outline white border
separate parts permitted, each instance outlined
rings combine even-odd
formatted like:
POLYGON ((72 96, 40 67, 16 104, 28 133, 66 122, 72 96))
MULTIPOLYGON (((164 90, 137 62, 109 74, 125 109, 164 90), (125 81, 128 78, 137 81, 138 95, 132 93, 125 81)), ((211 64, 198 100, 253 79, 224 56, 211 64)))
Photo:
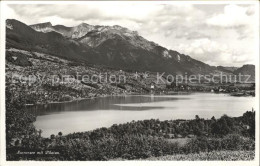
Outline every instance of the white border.
POLYGON ((140 165, 149 165, 153 166, 162 165, 181 165, 185 166, 196 165, 203 166, 214 165, 218 166, 220 165, 239 166, 237 165, 246 166, 259 166, 259 2, 257 1, 160 1, 162 2, 156 1, 2 1, 0 5, 1 9, 1 20, 0 24, 1 28, 1 33, 0 37, 1 41, 0 49, 1 53, 0 60, 0 108, 0 112, 1 124, 0 122, 1 131, 0 135, 1 155, 0 157, 1 161, 0 165, 13 165, 11 166, 20 165, 47 165, 51 166, 62 165, 83 165, 87 164, 92 165, 100 165, 105 166, 109 164, 118 165, 118 166, 124 164, 128 166, 135 164, 140 165), (257 34, 255 37, 255 55, 257 60, 256 67, 256 98, 255 96, 256 104, 256 149, 256 153, 255 160, 251 161, 122 161, 107 161, 103 162, 93 161, 60 161, 56 162, 52 161, 6 161, 5 134, 5 73, 5 22, 6 18, 5 14, 5 10, 2 5, 11 4, 81 4, 94 3, 102 5, 113 2, 111 3, 132 3, 145 4, 149 3, 156 4, 216 4, 251 4, 257 7, 255 21, 257 22, 257 26, 255 28, 255 33, 257 34))

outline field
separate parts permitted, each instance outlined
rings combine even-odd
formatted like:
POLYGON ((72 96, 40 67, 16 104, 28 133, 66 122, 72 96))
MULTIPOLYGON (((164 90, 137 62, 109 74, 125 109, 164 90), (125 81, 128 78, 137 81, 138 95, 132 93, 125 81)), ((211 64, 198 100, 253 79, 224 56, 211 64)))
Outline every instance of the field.
POLYGON ((170 143, 177 143, 182 146, 183 146, 191 139, 189 138, 176 138, 174 139, 168 139, 166 140, 170 143))
POLYGON ((185 155, 186 154, 169 155, 157 157, 151 157, 144 160, 150 160, 152 161, 157 160, 164 161, 168 161, 173 160, 171 161, 178 160, 187 160, 191 161, 198 160, 208 160, 212 161, 217 160, 234 161, 238 161, 252 160, 255 158, 255 152, 253 151, 214 151, 210 152, 205 152, 193 154, 189 154, 185 155))

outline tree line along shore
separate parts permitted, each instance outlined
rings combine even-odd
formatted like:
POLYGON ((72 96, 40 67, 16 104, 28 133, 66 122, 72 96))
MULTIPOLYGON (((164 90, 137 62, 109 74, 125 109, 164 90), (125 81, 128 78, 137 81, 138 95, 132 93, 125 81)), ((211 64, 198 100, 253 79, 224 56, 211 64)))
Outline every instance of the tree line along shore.
POLYGON ((230 82, 220 83, 205 83, 205 80, 200 82, 192 83, 175 83, 177 82, 167 83, 167 77, 162 77, 162 80, 164 80, 165 84, 157 84, 157 72, 144 72, 129 70, 114 69, 95 65, 85 64, 78 62, 74 62, 42 53, 33 52, 11 48, 6 53, 6 86, 14 93, 20 93, 20 91, 24 91, 24 97, 27 99, 26 104, 44 104, 54 102, 63 102, 83 99, 88 98, 100 97, 110 95, 135 94, 146 94, 150 93, 159 94, 169 94, 179 92, 202 92, 225 93, 235 96, 255 96, 255 85, 253 82, 249 83, 234 83, 230 82), (91 76, 94 75, 99 75, 102 73, 108 76, 117 76, 112 84, 109 82, 105 83, 100 80, 96 82, 86 82, 82 81, 83 75, 91 76), (125 81, 118 78, 119 74, 125 76, 125 81), (60 81, 54 81, 52 76, 56 76, 60 81), (72 76, 72 78, 63 78, 63 76, 72 76), (77 75, 82 75, 78 79, 77 75), (138 76, 135 75, 137 72, 138 76))

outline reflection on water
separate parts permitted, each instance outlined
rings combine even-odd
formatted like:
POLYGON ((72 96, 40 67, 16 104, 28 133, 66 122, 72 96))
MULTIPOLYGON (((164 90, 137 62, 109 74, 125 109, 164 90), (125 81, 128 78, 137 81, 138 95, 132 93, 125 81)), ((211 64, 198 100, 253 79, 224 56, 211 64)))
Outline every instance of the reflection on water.
POLYGON ((55 103, 42 105, 32 106, 27 106, 27 110, 31 111, 32 112, 36 115, 44 115, 62 112, 67 111, 79 111, 86 110, 84 111, 103 110, 116 110, 125 111, 123 110, 139 111, 153 109, 159 109, 164 107, 156 107, 158 106, 150 107, 146 107, 141 103, 147 103, 164 101, 171 100, 186 100, 190 98, 181 98, 179 95, 178 97, 174 96, 165 96, 155 97, 152 95, 134 95, 132 96, 110 96, 106 97, 89 99, 83 100, 64 103, 55 103), (128 107, 130 106, 124 106, 121 104, 135 104, 135 106, 128 107))
POLYGON ((210 118, 215 115, 216 119, 224 114, 231 116, 240 116, 247 110, 251 110, 255 105, 255 97, 234 97, 222 94, 198 93, 193 94, 161 96, 152 96, 148 95, 140 96, 119 96, 99 98, 78 101, 66 103, 59 103, 44 105, 40 105, 32 107, 28 107, 28 110, 36 114, 38 118, 34 124, 37 129, 42 129, 43 131, 42 135, 48 137, 52 134, 57 134, 60 130, 64 134, 75 132, 91 130, 102 127, 109 127, 114 124, 129 122, 133 120, 156 119, 164 120, 175 119, 191 119, 198 115, 203 118, 210 118))

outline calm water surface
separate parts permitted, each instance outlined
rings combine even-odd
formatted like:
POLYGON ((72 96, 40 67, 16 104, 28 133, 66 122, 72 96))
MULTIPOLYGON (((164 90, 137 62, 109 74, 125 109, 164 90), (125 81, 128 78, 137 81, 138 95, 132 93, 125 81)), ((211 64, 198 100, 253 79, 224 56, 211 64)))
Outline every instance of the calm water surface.
POLYGON ((109 127, 114 124, 118 124, 132 121, 132 120, 157 119, 163 120, 178 119, 193 119, 197 115, 202 118, 210 118, 214 115, 217 119, 224 114, 231 116, 241 116, 245 111, 250 110, 255 107, 255 97, 234 97, 224 94, 202 93, 191 93, 193 94, 154 96, 149 95, 129 96, 119 96, 98 98, 67 103, 59 103, 44 105, 40 105, 28 108, 29 111, 31 111, 37 115, 37 119, 34 124, 37 129, 42 129, 43 131, 42 136, 48 137, 52 134, 56 134, 60 131, 64 134, 87 131, 102 127, 109 127))

